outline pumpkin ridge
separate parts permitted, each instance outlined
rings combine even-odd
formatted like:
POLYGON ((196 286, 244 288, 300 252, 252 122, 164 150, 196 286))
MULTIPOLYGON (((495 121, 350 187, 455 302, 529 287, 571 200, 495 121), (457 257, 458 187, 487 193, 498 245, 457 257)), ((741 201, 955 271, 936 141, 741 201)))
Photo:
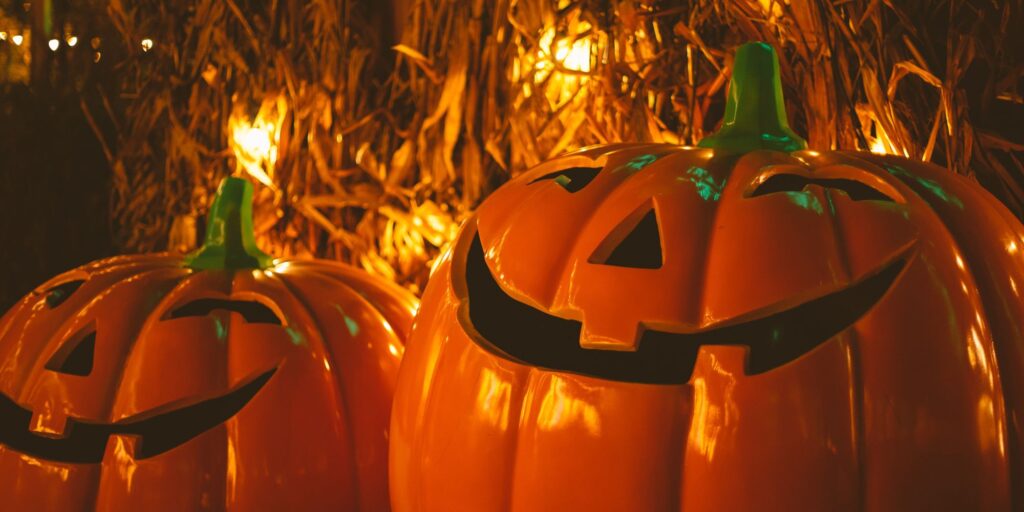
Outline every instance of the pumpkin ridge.
MULTIPOLYGON (((181 280, 168 290, 145 315, 147 320, 140 325, 139 329, 132 338, 133 340, 132 345, 125 353, 124 364, 129 360, 135 348, 135 344, 149 325, 149 317, 156 311, 170 308, 168 303, 178 290, 187 286, 191 282, 200 278, 200 274, 196 273, 191 273, 183 276, 181 280)), ((112 395, 114 398, 112 402, 116 401, 117 392, 123 385, 125 364, 119 365, 120 373, 117 378, 112 395)), ((107 422, 112 422, 116 419, 108 414, 107 422)), ((130 279, 135 276, 129 276, 130 279)), ((113 408, 113 402, 111 408, 113 408)))
MULTIPOLYGON (((400 319, 391 318, 387 307, 368 295, 357 287, 343 275, 330 272, 324 269, 320 269, 309 267, 306 271, 331 281, 342 287, 346 288, 354 294, 360 297, 365 304, 377 312, 381 315, 381 320, 393 331, 397 333, 396 324, 400 319)), ((409 331, 411 326, 404 326, 402 330, 409 331)), ((387 289, 380 289, 381 292, 388 293, 387 289)), ((365 283, 369 286, 374 286, 374 283, 365 283)))
MULTIPOLYGON (((153 312, 164 306, 164 302, 171 296, 174 291, 181 287, 187 282, 195 278, 197 274, 186 274, 173 286, 167 291, 163 295, 144 315, 145 320, 142 321, 134 334, 129 337, 131 341, 128 347, 125 348, 123 357, 116 366, 117 370, 116 378, 112 379, 113 384, 108 391, 109 401, 106 415, 105 415, 107 422, 114 422, 113 414, 119 392, 124 384, 126 365, 135 349, 139 339, 148 326, 149 322, 149 318, 153 312)), ((138 277, 132 276, 128 278, 142 279, 142 276, 147 275, 153 271, 142 274, 138 277)))
MULTIPOLYGON (((708 272, 717 231, 716 227, 719 215, 720 204, 716 202, 709 220, 710 225, 705 243, 706 247, 701 263, 701 270, 698 274, 698 281, 694 284, 694 288, 699 295, 699 299, 694 302, 697 308, 696 314, 690 312, 690 317, 696 320, 695 325, 703 327, 705 323, 704 319, 707 305, 708 272)), ((733 169, 739 162, 741 156, 729 154, 714 154, 708 162, 709 172, 733 169), (718 169, 719 165, 723 169, 718 169)), ((722 192, 724 193, 729 184, 731 172, 727 172, 722 192)))
MULTIPOLYGON (((510 456, 510 466, 507 472, 510 476, 505 483, 508 511, 512 511, 515 504, 513 500, 518 494, 516 490, 516 467, 520 464, 519 449, 524 435, 528 434, 521 426, 524 411, 529 411, 536 398, 537 393, 535 383, 546 377, 550 379, 550 375, 546 375, 537 368, 517 362, 515 364, 524 366, 527 370, 523 380, 527 385, 518 387, 513 391, 519 393, 519 406, 514 422, 510 420, 509 425, 515 425, 515 439, 510 456)), ((471 340, 468 341, 474 346, 469 349, 482 350, 484 349, 471 340)))
POLYGON ((866 507, 865 498, 867 494, 868 473, 867 456, 867 448, 865 439, 867 428, 865 410, 864 384, 862 354, 859 347, 863 340, 855 322, 845 333, 847 337, 846 349, 849 355, 849 385, 852 386, 850 399, 851 405, 850 413, 853 420, 851 427, 853 438, 857 483, 857 495, 858 501, 856 509, 864 511, 866 507))
MULTIPOLYGON (((1002 406, 998 409, 999 419, 995 422, 1003 426, 999 434, 1000 440, 1007 447, 1006 468, 1008 475, 1010 505, 1024 505, 1024 490, 1014 485, 1021 477, 1018 472, 1024 470, 1024 461, 1017 460, 1013 453, 1012 447, 1023 442, 1014 432, 1010 409, 1000 366, 1000 354, 997 348, 996 336, 992 330, 990 318, 996 318, 991 314, 992 306, 985 301, 987 294, 981 292, 979 275, 973 264, 974 259, 966 257, 967 253, 962 250, 963 243, 948 220, 917 184, 896 176, 896 180, 908 188, 940 222, 937 223, 952 241, 954 254, 963 254, 963 270, 970 278, 977 298, 972 304, 983 312, 982 316, 987 342, 993 361, 991 366, 996 384, 992 388, 998 395, 998 403, 1002 406)), ((863 153, 853 154, 844 151, 841 155, 862 165, 871 165, 877 167, 879 173, 886 172, 887 168, 886 158, 863 153)), ((992 204, 992 199, 987 200, 978 192, 968 187, 959 187, 957 193, 975 196, 977 204, 998 212, 1002 207, 1001 203, 992 204)), ((1005 216, 1001 216, 1006 226, 1012 230, 1013 226, 1005 216)), ((954 178, 963 178, 954 173, 954 178)), ((910 171, 916 178, 918 173, 910 171)))
MULTIPOLYGON (((868 470, 866 462, 867 449, 865 442, 866 425, 863 370, 860 346, 862 338, 857 326, 860 322, 856 321, 835 337, 847 336, 845 340, 840 339, 835 341, 845 342, 845 349, 848 353, 848 384, 850 391, 850 402, 851 428, 856 480, 856 510, 865 510, 865 496, 867 496, 868 470)), ((840 213, 835 209, 832 191, 826 191, 825 196, 830 206, 829 212, 836 255, 844 274, 845 282, 852 282, 856 279, 849 259, 847 237, 839 217, 840 213)))
MULTIPOLYGON (((999 317, 991 314, 993 306, 984 299, 989 295, 982 293, 979 283, 988 281, 979 279, 979 275, 972 264, 973 259, 966 257, 966 253, 961 249, 961 241, 943 214, 916 185, 897 177, 897 179, 913 192, 941 222, 939 224, 953 242, 957 254, 964 254, 963 269, 970 277, 977 293, 978 303, 974 305, 982 310, 987 334, 987 340, 993 356, 992 370, 997 384, 993 388, 998 394, 998 402, 1001 406, 999 411, 1003 428, 999 435, 1006 448, 1007 470, 1011 505, 1018 506, 1024 505, 1024 489, 1015 484, 1024 479, 1024 461, 1014 454, 1014 446, 1019 447, 1024 441, 1013 427, 1012 413, 1000 365, 1000 352, 997 348, 996 333, 992 331, 990 318, 999 317)), ((999 203, 992 204, 992 198, 986 199, 982 194, 968 187, 959 187, 957 193, 972 195, 979 206, 984 206, 996 211, 1007 227, 1013 230, 1013 225, 1001 210, 1003 206, 999 203)), ((858 155, 845 155, 883 168, 888 164, 883 158, 879 157, 880 162, 873 158, 858 158, 858 155)), ((962 178, 954 173, 953 177, 962 178)), ((1013 340, 1007 340, 1008 345, 1013 340)), ((1018 447, 1017 452, 1022 452, 1018 447)))
MULTIPOLYGON (((360 472, 355 461, 355 455, 358 451, 355 443, 352 411, 346 396, 346 383, 339 366, 333 349, 321 333, 325 332, 315 311, 309 304, 300 287, 297 283, 290 282, 293 278, 285 276, 277 272, 270 272, 269 277, 280 284, 294 299, 298 306, 302 308, 313 325, 316 336, 311 337, 309 343, 319 343, 323 352, 332 363, 330 373, 333 378, 333 384, 331 388, 334 396, 332 397, 343 417, 346 425, 346 435, 350 452, 353 456, 347 459, 353 481, 349 482, 351 490, 354 494, 351 501, 357 505, 357 510, 363 510, 363 500, 359 478, 360 472)), ((347 291, 351 291, 350 287, 346 286, 347 291)))

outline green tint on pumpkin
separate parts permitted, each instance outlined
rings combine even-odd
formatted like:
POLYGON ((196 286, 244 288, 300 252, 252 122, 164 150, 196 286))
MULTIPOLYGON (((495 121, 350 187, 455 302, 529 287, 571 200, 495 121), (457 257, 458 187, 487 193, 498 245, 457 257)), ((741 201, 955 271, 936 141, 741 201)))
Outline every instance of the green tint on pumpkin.
POLYGON ((264 269, 272 266, 272 257, 261 251, 256 245, 252 217, 253 188, 250 182, 242 178, 228 177, 221 182, 209 213, 205 240, 203 246, 185 257, 185 265, 196 270, 219 270, 264 269))
POLYGON ((724 179, 721 184, 717 183, 715 179, 710 172, 703 168, 699 167, 692 167, 686 171, 686 177, 679 179, 689 181, 695 186, 700 197, 706 201, 718 201, 725 184, 724 179))
POLYGON ((782 91, 778 59, 772 47, 759 41, 742 45, 736 51, 723 122, 719 131, 702 139, 697 145, 701 147, 746 152, 762 149, 789 152, 806 149, 807 143, 789 128, 782 91))
POLYGON ((357 322, 346 314, 340 305, 334 304, 335 309, 342 315, 348 331, 350 335, 354 337, 357 336, 360 330, 357 322))
POLYGON ((634 172, 639 171, 657 160, 657 156, 653 154, 644 154, 633 158, 628 162, 617 168, 613 172, 618 172, 623 171, 634 172))
POLYGON ((887 171, 895 176, 912 179, 933 194, 942 201, 957 207, 962 210, 964 209, 964 204, 958 197, 948 192, 937 182, 933 180, 918 176, 898 166, 884 166, 887 171))
POLYGON ((786 191, 785 193, 790 201, 794 204, 806 210, 814 212, 818 214, 823 214, 824 210, 817 196, 807 192, 802 192, 786 191))

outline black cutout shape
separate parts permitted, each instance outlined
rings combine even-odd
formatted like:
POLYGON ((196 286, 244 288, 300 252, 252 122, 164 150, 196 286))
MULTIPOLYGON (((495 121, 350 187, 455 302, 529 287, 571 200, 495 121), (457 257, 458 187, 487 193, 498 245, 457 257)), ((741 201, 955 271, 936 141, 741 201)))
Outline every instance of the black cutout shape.
POLYGON ((51 309, 55 309, 66 301, 85 281, 83 280, 76 280, 67 282, 50 289, 46 292, 45 299, 47 306, 51 309))
POLYGON ((608 236, 588 262, 592 263, 632 268, 649 269, 657 269, 662 267, 663 262, 661 241, 657 216, 653 207, 632 227, 626 226, 634 219, 628 219, 608 236), (615 245, 606 259, 600 256, 608 251, 606 246, 615 245), (615 238, 620 237, 622 232, 628 232, 618 243, 615 238))
POLYGON ((574 167, 553 172, 532 180, 530 184, 546 180, 553 180, 565 189, 571 193, 577 192, 585 187, 598 175, 602 168, 598 167, 594 168, 588 167, 574 167))
POLYGON ((809 178, 798 174, 780 173, 769 177, 754 190, 749 197, 754 197, 778 192, 791 191, 800 191, 811 184, 844 191, 853 201, 872 200, 895 202, 891 197, 869 185, 862 182, 849 179, 827 179, 809 178))
POLYGON ((235 415, 259 392, 275 373, 275 368, 251 378, 226 394, 191 405, 139 419, 129 419, 110 424, 97 423, 68 417, 64 436, 59 438, 35 434, 29 430, 32 411, 21 407, 12 399, 0 392, 0 442, 15 451, 41 459, 64 463, 93 464, 102 462, 108 439, 112 435, 125 435, 138 436, 133 458, 140 460, 157 456, 185 443, 235 415))
POLYGON ((480 346, 501 357, 519 361, 529 365, 616 381, 658 384, 683 384, 689 381, 701 345, 740 345, 749 347, 746 364, 746 374, 753 375, 769 371, 797 359, 846 329, 865 314, 882 298, 898 277, 909 259, 906 251, 879 271, 841 290, 803 303, 781 312, 735 324, 697 332, 679 333, 644 330, 636 352, 584 349, 579 344, 581 322, 548 314, 508 296, 493 277, 485 260, 481 242, 477 234, 468 253, 465 274, 469 324, 463 326, 480 346))
POLYGON ((44 368, 56 372, 79 376, 87 376, 92 372, 96 338, 96 333, 93 329, 86 335, 61 347, 44 368))
POLYGON ((282 321, 272 309, 258 301, 246 301, 206 298, 194 300, 176 308, 168 315, 169 319, 197 316, 206 316, 215 310, 223 310, 236 312, 242 315, 248 323, 267 323, 279 325, 283 325, 282 321))

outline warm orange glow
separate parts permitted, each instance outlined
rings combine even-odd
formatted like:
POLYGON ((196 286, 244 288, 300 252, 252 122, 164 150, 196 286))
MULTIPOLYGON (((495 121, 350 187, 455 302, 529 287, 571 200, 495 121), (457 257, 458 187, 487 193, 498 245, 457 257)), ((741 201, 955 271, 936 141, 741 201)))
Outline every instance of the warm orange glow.
POLYGON ((516 61, 513 67, 513 79, 528 78, 522 83, 524 97, 529 97, 538 92, 542 92, 552 104, 560 104, 574 97, 581 87, 589 79, 587 75, 593 71, 593 60, 597 50, 597 38, 591 34, 593 28, 589 22, 580 20, 569 23, 567 34, 560 33, 555 27, 549 27, 543 31, 537 41, 535 51, 522 54, 516 61), (543 87, 543 91, 538 91, 537 87, 543 87))
POLYGON ((782 6, 785 0, 757 0, 763 11, 768 17, 771 20, 781 17, 783 13, 782 10, 782 6))
POLYGON ((278 148, 283 120, 287 111, 287 105, 283 96, 279 96, 265 100, 254 120, 250 121, 245 114, 237 112, 230 117, 228 129, 231 147, 236 159, 236 171, 244 171, 267 187, 276 188, 273 180, 274 170, 278 157, 278 148))
POLYGON ((146 38, 141 41, 141 46, 144 52, 148 52, 149 51, 153 48, 154 44, 153 40, 148 38, 146 38))
POLYGON ((879 138, 874 140, 871 144, 870 151, 876 154, 887 154, 887 149, 886 151, 885 143, 879 138))
POLYGON ((12 42, 17 46, 23 45, 22 44, 24 39, 22 35, 18 34, 19 35, 14 35, 12 38, 12 42))
MULTIPOLYGON (((578 39, 566 38, 555 40, 556 32, 554 28, 548 28, 539 39, 540 49, 536 66, 538 70, 551 68, 553 62, 560 64, 564 69, 586 73, 591 71, 591 57, 592 43, 589 39, 583 38, 578 39)), ((578 31, 583 32, 591 29, 590 24, 586 22, 579 22, 578 31)))

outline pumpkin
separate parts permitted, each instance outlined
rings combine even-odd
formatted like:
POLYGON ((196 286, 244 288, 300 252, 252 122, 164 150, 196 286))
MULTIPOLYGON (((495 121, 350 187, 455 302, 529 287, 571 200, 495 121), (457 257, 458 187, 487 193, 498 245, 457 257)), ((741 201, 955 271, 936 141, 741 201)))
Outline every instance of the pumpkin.
POLYGON ((1024 506, 1024 335, 1023 226, 977 185, 935 165, 854 151, 812 151, 786 124, 777 59, 770 46, 753 42, 737 50, 723 127, 696 147, 635 143, 593 147, 540 164, 498 189, 471 217, 430 277, 400 373, 392 415, 390 450, 392 506, 397 511, 511 511, 998 510, 1024 506))
POLYGON ((88 264, 57 277, 23 299, 0 320, 0 490, 5 510, 387 510, 386 442, 391 399, 401 355, 417 301, 401 288, 335 262, 273 259, 256 247, 252 230, 252 185, 244 179, 226 178, 211 208, 204 247, 187 256, 168 254, 116 257, 88 264))

